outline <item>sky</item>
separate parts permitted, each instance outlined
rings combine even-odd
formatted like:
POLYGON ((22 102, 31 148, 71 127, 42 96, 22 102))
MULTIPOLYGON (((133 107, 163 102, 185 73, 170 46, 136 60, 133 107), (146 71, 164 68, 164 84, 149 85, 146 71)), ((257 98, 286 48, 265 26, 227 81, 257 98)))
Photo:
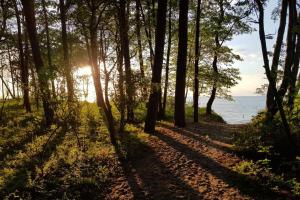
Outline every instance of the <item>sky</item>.
MULTIPOLYGON (((235 53, 238 53, 243 59, 243 61, 236 62, 233 66, 240 69, 242 79, 239 84, 232 88, 231 93, 234 96, 254 96, 256 89, 265 83, 267 83, 266 77, 264 73, 263 63, 259 36, 258 29, 257 25, 253 24, 253 27, 257 29, 257 31, 255 31, 250 34, 246 34, 235 36, 233 40, 228 43, 228 46, 233 49, 235 53)), ((265 28, 266 34, 276 34, 278 27, 278 21, 275 22, 271 17, 272 12, 276 6, 278 0, 272 0, 268 1, 268 5, 265 9, 265 28)), ((275 37, 271 40, 267 40, 268 50, 271 51, 273 47, 275 41, 275 37)))

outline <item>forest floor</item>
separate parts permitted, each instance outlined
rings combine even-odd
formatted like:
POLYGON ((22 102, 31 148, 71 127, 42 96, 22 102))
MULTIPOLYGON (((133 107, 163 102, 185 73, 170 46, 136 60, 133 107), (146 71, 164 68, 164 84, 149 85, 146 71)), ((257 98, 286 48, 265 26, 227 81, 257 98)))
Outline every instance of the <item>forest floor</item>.
POLYGON ((242 158, 238 157, 231 148, 233 139, 243 125, 232 125, 215 122, 202 122, 199 124, 190 124, 185 128, 176 128, 171 123, 165 122, 160 123, 154 136, 149 136, 145 145, 145 149, 139 159, 135 159, 122 164, 123 173, 114 181, 105 199, 208 199, 220 199, 224 200, 243 199, 290 199, 286 191, 275 191, 262 185, 257 181, 248 176, 241 175, 233 170, 234 166, 241 162, 242 158))
MULTIPOLYGON (((197 124, 189 123, 186 128, 175 128, 171 122, 163 121, 157 124, 156 133, 152 135, 145 134, 140 124, 126 124, 125 133, 121 136, 120 148, 123 159, 116 155, 115 151, 111 144, 107 131, 95 104, 83 103, 79 114, 80 126, 75 130, 68 127, 53 125, 48 130, 40 126, 42 117, 40 112, 36 111, 30 114, 21 113, 22 104, 11 102, 6 108, 6 117, 0 126, 0 199, 89 199, 125 200, 138 199, 144 200, 151 199, 159 200, 188 199, 218 199, 222 200, 249 199, 298 199, 290 195, 292 191, 280 186, 265 184, 270 179, 275 179, 270 174, 260 175, 263 171, 257 172, 250 167, 250 173, 245 173, 239 169, 250 166, 242 163, 254 163, 250 160, 245 159, 235 151, 233 144, 245 125, 228 125, 218 118, 208 119, 197 124)), ((61 116, 68 112, 60 112, 61 116)), ((300 184, 296 186, 299 192, 300 184)))

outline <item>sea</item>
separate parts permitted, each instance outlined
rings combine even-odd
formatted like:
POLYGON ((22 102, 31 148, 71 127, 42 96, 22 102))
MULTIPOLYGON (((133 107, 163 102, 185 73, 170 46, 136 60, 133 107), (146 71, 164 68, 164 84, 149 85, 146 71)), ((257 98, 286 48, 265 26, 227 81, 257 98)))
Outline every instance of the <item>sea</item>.
MULTIPOLYGON (((214 111, 218 114, 229 124, 241 124, 250 122, 254 115, 255 116, 259 112, 265 108, 265 104, 266 98, 265 96, 234 96, 232 101, 230 101, 222 99, 216 99, 212 107, 214 111)), ((206 107, 206 104, 208 100, 208 97, 200 97, 200 107, 206 107)))

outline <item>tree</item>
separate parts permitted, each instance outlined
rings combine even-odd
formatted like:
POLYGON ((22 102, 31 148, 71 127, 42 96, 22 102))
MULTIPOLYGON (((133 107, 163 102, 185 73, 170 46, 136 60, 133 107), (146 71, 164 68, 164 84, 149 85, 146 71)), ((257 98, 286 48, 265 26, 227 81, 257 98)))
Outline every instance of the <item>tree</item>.
POLYGON ((54 114, 53 109, 52 109, 49 101, 50 93, 48 86, 48 77, 41 54, 40 47, 37 35, 36 24, 34 5, 34 4, 33 0, 22 0, 23 9, 26 21, 27 29, 28 34, 31 46, 35 67, 38 75, 39 87, 41 94, 43 104, 44 112, 46 123, 46 125, 50 125, 52 123, 54 114))
POLYGON ((64 57, 65 75, 67 83, 68 93, 68 101, 71 102, 74 100, 74 90, 72 73, 70 60, 69 55, 68 39, 67 32, 66 22, 67 20, 67 16, 66 16, 68 8, 70 5, 70 1, 66 0, 61 0, 59 1, 60 13, 61 29, 62 41, 64 57))
POLYGON ((125 67, 126 90, 127 96, 127 102, 126 100, 127 106, 127 121, 132 122, 134 121, 134 112, 133 107, 134 97, 134 85, 132 81, 132 75, 130 63, 129 43, 128 34, 128 16, 126 13, 126 0, 120 0, 118 6, 117 4, 118 15, 119 25, 119 29, 120 35, 119 33, 121 43, 121 47, 124 59, 125 67))
POLYGON ((53 78, 54 71, 52 61, 51 43, 50 38, 48 17, 46 4, 45 0, 42 0, 42 7, 44 20, 45 26, 46 38, 47 54, 48 66, 49 70, 51 73, 51 78, 52 96, 55 100, 56 98, 56 93, 55 89, 54 76, 53 78))
POLYGON ((169 2, 169 6, 168 25, 168 34, 167 51, 165 69, 165 76, 164 87, 163 98, 161 107, 159 115, 160 120, 161 119, 165 118, 166 111, 167 99, 169 84, 169 74, 170 60, 171 54, 172 36, 172 18, 171 20, 172 14, 172 1, 170 0, 169 2))
POLYGON ((15 0, 14 3, 16 19, 17 19, 17 32, 18 40, 19 58, 19 64, 21 75, 21 79, 23 94, 23 103, 26 110, 26 112, 31 112, 31 108, 29 96, 29 87, 28 76, 29 78, 28 66, 25 62, 25 59, 23 46, 22 33, 21 21, 18 8, 17 1, 15 0))
POLYGON ((155 52, 153 70, 152 74, 151 87, 151 93, 149 99, 145 124, 145 132, 152 133, 155 131, 155 125, 157 117, 158 111, 159 102, 159 98, 161 94, 161 77, 163 61, 164 50, 164 46, 166 27, 166 19, 167 5, 167 1, 158 1, 157 21, 155 39, 155 52))
POLYGON ((201 0, 198 0, 197 3, 197 7, 196 22, 195 41, 195 54, 194 77, 194 94, 193 98, 194 106, 193 104, 194 110, 194 122, 197 123, 198 121, 199 100, 199 46, 200 28, 200 23, 201 5, 201 0))
MULTIPOLYGON (((281 50, 283 45, 283 39, 285 31, 286 23, 287 11, 288 5, 288 1, 283 0, 281 6, 280 19, 277 37, 274 50, 272 63, 271 68, 271 74, 273 79, 275 80, 277 79, 277 75, 280 57, 281 50)), ((273 90, 272 89, 271 85, 268 86, 267 95, 266 104, 268 111, 271 111, 272 110, 272 106, 274 106, 274 99, 275 95, 273 90)))
POLYGON ((136 24, 136 33, 138 48, 138 54, 140 67, 141 79, 141 83, 144 94, 145 94, 146 89, 145 86, 145 72, 144 67, 143 52, 141 36, 141 22, 140 18, 141 10, 140 11, 141 4, 140 0, 136 0, 136 8, 135 12, 136 24))
POLYGON ((213 82, 209 99, 206 106, 206 114, 211 116, 212 112, 212 106, 220 88, 221 83, 220 78, 220 72, 221 64, 226 64, 224 65, 232 64, 234 60, 240 60, 241 58, 233 53, 232 54, 232 49, 228 48, 225 44, 226 41, 232 40, 233 36, 244 33, 250 32, 251 28, 247 22, 248 17, 250 13, 248 9, 246 9, 238 2, 234 3, 230 1, 226 0, 213 0, 215 1, 205 2, 205 9, 203 25, 202 24, 204 35, 209 39, 205 39, 211 44, 208 48, 213 51, 208 53, 212 55, 211 65, 213 70, 213 75, 212 80, 213 82))
POLYGON ((96 95, 96 102, 98 107, 100 111, 103 115, 105 119, 106 125, 108 129, 112 145, 117 148, 116 132, 115 127, 115 121, 110 108, 109 110, 110 102, 104 99, 102 86, 101 81, 100 68, 98 62, 99 49, 98 46, 98 32, 99 24, 106 7, 106 2, 98 1, 92 1, 86 0, 87 5, 83 6, 78 1, 77 8, 77 19, 82 26, 82 31, 84 35, 86 43, 86 46, 88 54, 89 63, 92 69, 92 74, 96 95))
POLYGON ((188 25, 187 27, 188 17, 188 9, 189 1, 185 0, 180 0, 179 3, 179 18, 178 49, 177 61, 176 80, 175 102, 175 114, 174 112, 175 125, 180 127, 184 127, 185 125, 185 95, 186 77, 186 73, 187 51, 187 33, 188 25))
POLYGON ((264 25, 264 10, 263 3, 259 0, 255 0, 258 9, 259 15, 258 24, 259 22, 259 34, 261 45, 261 47, 266 75, 273 92, 275 96, 274 96, 280 115, 285 131, 286 134, 291 144, 295 147, 295 144, 292 138, 289 124, 288 123, 285 112, 282 105, 282 102, 276 87, 276 83, 272 75, 269 64, 268 53, 266 42, 266 37, 264 25))

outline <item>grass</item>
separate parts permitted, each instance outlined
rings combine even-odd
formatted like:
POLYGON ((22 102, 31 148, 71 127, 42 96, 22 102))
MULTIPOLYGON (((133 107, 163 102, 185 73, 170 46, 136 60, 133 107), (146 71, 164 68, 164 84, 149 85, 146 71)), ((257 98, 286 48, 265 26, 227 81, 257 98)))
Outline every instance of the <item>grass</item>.
MULTIPOLYGON (((76 129, 65 126, 54 125, 48 129, 41 128, 42 120, 42 110, 34 110, 34 113, 27 114, 22 107, 21 102, 16 100, 7 101, 4 108, 5 117, 2 121, 0 127, 0 196, 7 198, 18 198, 31 199, 33 194, 38 195, 39 198, 50 199, 59 199, 72 197, 72 199, 91 199, 104 197, 105 191, 109 189, 110 185, 114 179, 122 170, 114 149, 110 142, 109 135, 102 118, 96 105, 92 103, 85 102, 81 102, 75 107, 80 112, 75 112, 74 122, 70 123, 77 125, 76 129)), ((142 154, 145 142, 149 135, 145 134, 140 127, 128 123, 125 127, 125 132, 120 141, 123 156, 127 159, 133 159, 138 157, 142 154)), ((67 105, 63 102, 56 111, 57 117, 65 123, 69 123, 68 114, 71 113, 67 105)), ((119 113, 113 108, 114 116, 118 117, 119 113)))

